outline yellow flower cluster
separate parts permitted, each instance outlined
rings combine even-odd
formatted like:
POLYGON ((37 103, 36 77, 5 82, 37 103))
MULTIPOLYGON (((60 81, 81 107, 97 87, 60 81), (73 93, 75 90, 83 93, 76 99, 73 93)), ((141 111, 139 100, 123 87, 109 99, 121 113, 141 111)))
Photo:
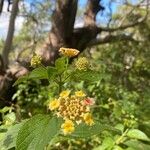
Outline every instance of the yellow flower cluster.
POLYGON ((72 133, 75 129, 75 123, 78 124, 84 122, 88 125, 92 126, 94 123, 92 115, 90 112, 90 105, 89 105, 86 103, 87 99, 89 100, 90 98, 87 98, 85 93, 82 91, 76 91, 73 95, 69 94, 72 92, 70 90, 66 90, 61 92, 58 99, 53 99, 55 100, 50 101, 49 105, 49 109, 52 111, 55 110, 57 117, 61 117, 64 119, 64 123, 61 126, 62 130, 65 135, 68 134, 72 133))
POLYGON ((40 65, 42 60, 42 57, 38 55, 34 55, 32 58, 30 63, 32 67, 36 67, 40 65))
POLYGON ((73 57, 78 55, 80 51, 76 50, 78 49, 67 48, 63 48, 63 47, 59 49, 59 52, 63 55, 69 57, 73 57))
POLYGON ((78 58, 78 59, 75 63, 76 68, 79 70, 85 70, 86 71, 89 67, 89 62, 87 58, 85 57, 80 57, 82 58, 78 58))

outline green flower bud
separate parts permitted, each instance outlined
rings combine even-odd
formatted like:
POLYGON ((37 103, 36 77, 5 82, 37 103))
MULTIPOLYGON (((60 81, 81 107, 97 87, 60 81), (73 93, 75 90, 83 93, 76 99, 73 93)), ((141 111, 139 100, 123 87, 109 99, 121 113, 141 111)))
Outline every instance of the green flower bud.
POLYGON ((38 55, 34 55, 32 58, 30 63, 33 68, 34 66, 34 68, 40 65, 42 60, 42 57, 38 55))
POLYGON ((78 58, 78 59, 75 63, 75 65, 78 70, 82 70, 86 71, 89 67, 89 62, 87 58, 85 57, 80 57, 82 58, 78 58))

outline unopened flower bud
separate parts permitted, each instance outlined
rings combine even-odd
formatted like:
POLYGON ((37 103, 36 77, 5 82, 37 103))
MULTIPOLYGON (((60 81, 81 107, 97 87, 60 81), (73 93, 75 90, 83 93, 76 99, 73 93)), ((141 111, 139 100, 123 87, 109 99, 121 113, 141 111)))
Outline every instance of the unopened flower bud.
POLYGON ((30 64, 31 62, 31 66, 35 68, 36 67, 40 65, 42 60, 42 57, 39 55, 34 55, 32 58, 30 64))
POLYGON ((86 57, 82 57, 80 58, 76 61, 75 65, 78 70, 82 70, 86 71, 89 67, 89 62, 87 58, 86 57))

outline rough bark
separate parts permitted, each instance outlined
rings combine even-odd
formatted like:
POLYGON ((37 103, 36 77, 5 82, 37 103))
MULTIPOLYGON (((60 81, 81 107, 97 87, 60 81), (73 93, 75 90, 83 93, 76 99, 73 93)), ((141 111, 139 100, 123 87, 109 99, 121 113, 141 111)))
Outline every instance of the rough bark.
POLYGON ((0 0, 0 15, 1 15, 3 8, 4 0, 0 0))
POLYGON ((88 0, 87 6, 84 14, 84 27, 80 28, 74 29, 72 38, 71 38, 72 40, 71 47, 74 47, 80 50, 81 51, 82 51, 86 48, 88 43, 92 40, 95 39, 98 33, 96 22, 96 16, 98 12, 104 9, 105 8, 100 5, 101 0, 88 0))
POLYGON ((4 65, 5 70, 8 66, 9 60, 8 56, 9 58, 9 53, 11 49, 12 45, 13 38, 15 26, 15 21, 17 14, 18 10, 18 6, 19 0, 14 0, 13 3, 11 14, 9 24, 8 31, 6 39, 2 53, 2 56, 4 64, 4 65))
POLYGON ((5 72, 4 67, 2 56, 0 54, 0 75, 4 75, 5 72))
POLYGON ((11 73, 12 72, 5 72, 5 74, 4 75, 0 75, 0 100, 2 100, 0 104, 0 106, 2 106, 7 103, 8 104, 9 104, 9 100, 11 97, 13 92, 14 92, 12 87, 13 81, 13 77, 11 73))
POLYGON ((100 3, 101 0, 88 0, 88 2, 86 10, 84 14, 84 26, 96 26, 96 16, 99 11, 104 9, 105 8, 101 6, 100 3))

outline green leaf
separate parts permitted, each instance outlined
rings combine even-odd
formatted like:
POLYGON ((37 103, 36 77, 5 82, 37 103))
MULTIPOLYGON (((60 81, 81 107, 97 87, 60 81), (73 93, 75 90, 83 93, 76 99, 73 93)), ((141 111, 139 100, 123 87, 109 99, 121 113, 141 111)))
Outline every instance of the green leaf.
POLYGON ((43 67, 40 67, 35 69, 29 74, 29 78, 32 78, 35 79, 33 78, 38 79, 47 79, 48 78, 47 69, 43 67))
POLYGON ((128 131, 127 136, 131 138, 137 139, 145 141, 150 141, 150 140, 147 136, 146 134, 141 131, 137 129, 132 129, 128 131))
POLYGON ((25 75, 17 79, 13 85, 14 86, 18 85, 18 84, 22 83, 22 82, 27 80, 29 76, 27 75, 25 75))
MULTIPOLYGON (((131 147, 126 148, 126 150, 135 150, 135 149, 132 148, 131 147)), ((136 149, 136 150, 138 150, 136 149)))
POLYGON ((140 141, 134 140, 129 140, 125 142, 124 143, 124 144, 130 147, 134 150, 150 150, 150 145, 145 144, 140 141))
POLYGON ((22 123, 18 124, 15 125, 8 128, 7 132, 3 133, 3 137, 1 141, 0 139, 0 148, 6 150, 12 148, 16 146, 16 140, 18 132, 21 127, 24 123, 24 120, 22 123))
POLYGON ((0 113, 5 113, 13 108, 5 106, 4 108, 0 109, 0 113))
POLYGON ((55 66, 59 74, 60 73, 61 73, 65 71, 67 66, 67 58, 65 57, 60 57, 62 58, 58 58, 55 62, 55 66))
POLYGON ((124 125, 122 124, 118 124, 114 127, 119 130, 123 133, 124 129, 124 125))
POLYGON ((73 137, 77 137, 84 138, 91 137, 91 136, 100 134, 101 132, 105 130, 112 131, 116 133, 120 133, 120 131, 110 126, 102 124, 98 122, 94 122, 96 123, 92 126, 89 126, 85 124, 81 123, 83 124, 77 125, 76 129, 75 127, 75 132, 74 132, 70 135, 73 137))
POLYGON ((16 119, 16 116, 14 112, 13 112, 6 114, 4 117, 4 121, 7 121, 7 124, 11 124, 10 125, 14 123, 16 119))
POLYGON ((113 139, 110 137, 106 137, 103 141, 102 145, 101 145, 97 147, 93 149, 95 150, 111 150, 113 147, 115 143, 113 139))
POLYGON ((112 150, 124 150, 124 149, 117 145, 116 144, 112 150))
POLYGON ((22 82, 27 80, 31 78, 32 80, 32 78, 35 79, 47 79, 48 78, 48 74, 47 69, 43 67, 38 67, 40 68, 37 68, 30 72, 30 74, 28 75, 23 76, 19 78, 18 79, 13 85, 14 86, 15 86, 21 83, 22 82))
POLYGON ((101 77, 99 73, 95 71, 91 70, 87 70, 89 71, 76 71, 72 73, 72 78, 78 81, 81 80, 79 81, 84 81, 93 82, 101 80, 101 77))
POLYGON ((51 79, 53 79, 57 73, 57 72, 56 68, 49 66, 48 65, 47 70, 48 78, 51 79))
POLYGON ((17 137, 17 141, 16 146, 17 144, 17 150, 43 150, 46 145, 51 141, 54 136, 56 136, 59 132, 61 121, 56 118, 52 118, 48 115, 36 115, 25 123, 20 130, 17 137))
POLYGON ((5 133, 7 130, 7 128, 3 125, 1 125, 0 128, 0 133, 5 133))

